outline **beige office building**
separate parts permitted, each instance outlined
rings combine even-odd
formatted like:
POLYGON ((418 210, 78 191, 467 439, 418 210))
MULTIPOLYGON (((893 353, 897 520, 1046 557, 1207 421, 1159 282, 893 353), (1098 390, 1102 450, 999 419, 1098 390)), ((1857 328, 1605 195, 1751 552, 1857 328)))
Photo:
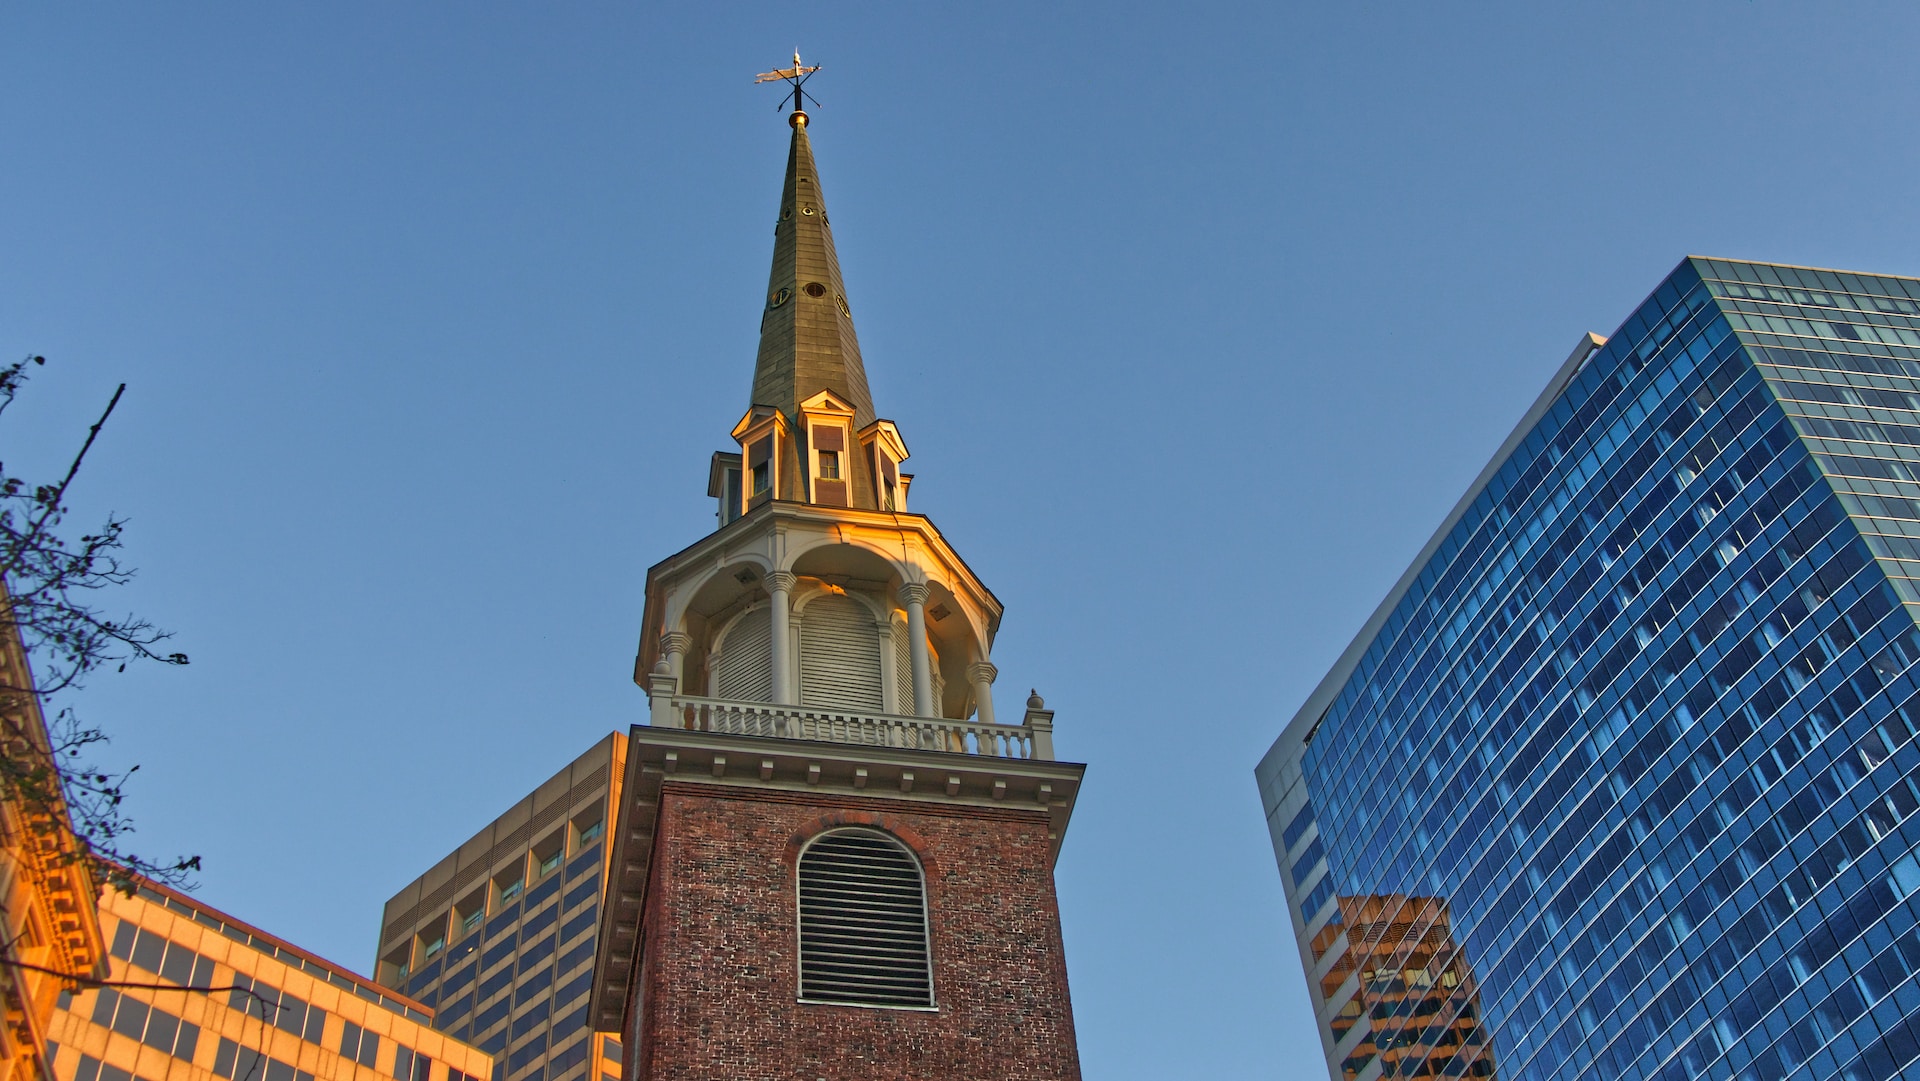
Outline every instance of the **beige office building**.
POLYGON ((622 1051, 617 1038, 593 1034, 587 1011, 607 849, 608 807, 617 806, 627 747, 625 735, 609 734, 392 898, 384 909, 376 975, 379 981, 435 1009, 437 1027, 488 1052, 497 1060, 493 1081, 618 1081, 622 1051))
POLYGON ((433 1029, 430 1009, 176 891, 150 883, 130 897, 109 889, 99 901, 114 986, 62 993, 50 1030, 49 1058, 59 1081, 468 1081, 489 1076, 493 1062, 487 1054, 433 1029))

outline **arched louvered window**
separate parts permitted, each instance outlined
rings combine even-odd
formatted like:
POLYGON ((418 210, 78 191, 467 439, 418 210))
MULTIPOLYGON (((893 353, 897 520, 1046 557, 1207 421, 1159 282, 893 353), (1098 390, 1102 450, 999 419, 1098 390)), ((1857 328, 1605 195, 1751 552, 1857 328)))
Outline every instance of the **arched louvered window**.
POLYGON ((715 693, 718 698, 736 701, 771 701, 772 695, 771 610, 764 605, 742 614, 724 631, 720 646, 720 656, 715 679, 715 693))
POLYGON ((846 829, 828 832, 813 840, 801 854, 798 869, 800 997, 806 1001, 887 1007, 928 1008, 934 1006, 924 878, 918 859, 895 838, 874 830, 846 829))

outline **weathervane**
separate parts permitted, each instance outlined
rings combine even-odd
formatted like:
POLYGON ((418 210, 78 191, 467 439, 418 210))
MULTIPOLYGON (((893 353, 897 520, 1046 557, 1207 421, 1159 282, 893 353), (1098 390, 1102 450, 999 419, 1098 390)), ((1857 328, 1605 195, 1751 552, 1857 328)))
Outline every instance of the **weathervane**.
MULTIPOLYGON (((755 84, 782 81, 788 83, 792 88, 791 100, 794 115, 803 123, 806 116, 803 107, 805 100, 811 99, 816 106, 820 104, 818 100, 804 90, 804 85, 813 74, 821 68, 817 66, 803 66, 799 52, 795 49, 792 68, 758 74, 755 79, 755 84)), ((784 94, 780 104, 785 105, 787 98, 784 94)))

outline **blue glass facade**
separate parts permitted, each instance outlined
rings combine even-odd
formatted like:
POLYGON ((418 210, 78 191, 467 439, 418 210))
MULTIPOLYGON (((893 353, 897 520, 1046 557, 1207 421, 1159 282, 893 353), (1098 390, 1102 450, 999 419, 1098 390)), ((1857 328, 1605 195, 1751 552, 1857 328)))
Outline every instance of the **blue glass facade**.
POLYGON ((1909 605, 1920 607, 1920 281, 1691 258, 1599 348, 1576 356, 1258 769, 1269 823, 1335 1077, 1444 1076, 1887 1080, 1920 1071, 1920 822, 1920 633, 1909 605), (1443 971, 1472 995, 1406 996, 1443 971), (1486 1046, 1463 1053, 1463 1025, 1486 1046))

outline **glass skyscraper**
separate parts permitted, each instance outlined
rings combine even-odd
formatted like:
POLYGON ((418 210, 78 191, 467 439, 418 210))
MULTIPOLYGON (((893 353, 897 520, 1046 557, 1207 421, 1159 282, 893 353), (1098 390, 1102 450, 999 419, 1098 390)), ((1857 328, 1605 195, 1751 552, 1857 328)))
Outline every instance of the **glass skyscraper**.
POLYGON ((1256 769, 1331 1076, 1359 1081, 1381 1076, 1888 1081, 1920 1072, 1920 668, 1920 280, 1696 258, 1685 260, 1609 339, 1588 336, 1256 769))

